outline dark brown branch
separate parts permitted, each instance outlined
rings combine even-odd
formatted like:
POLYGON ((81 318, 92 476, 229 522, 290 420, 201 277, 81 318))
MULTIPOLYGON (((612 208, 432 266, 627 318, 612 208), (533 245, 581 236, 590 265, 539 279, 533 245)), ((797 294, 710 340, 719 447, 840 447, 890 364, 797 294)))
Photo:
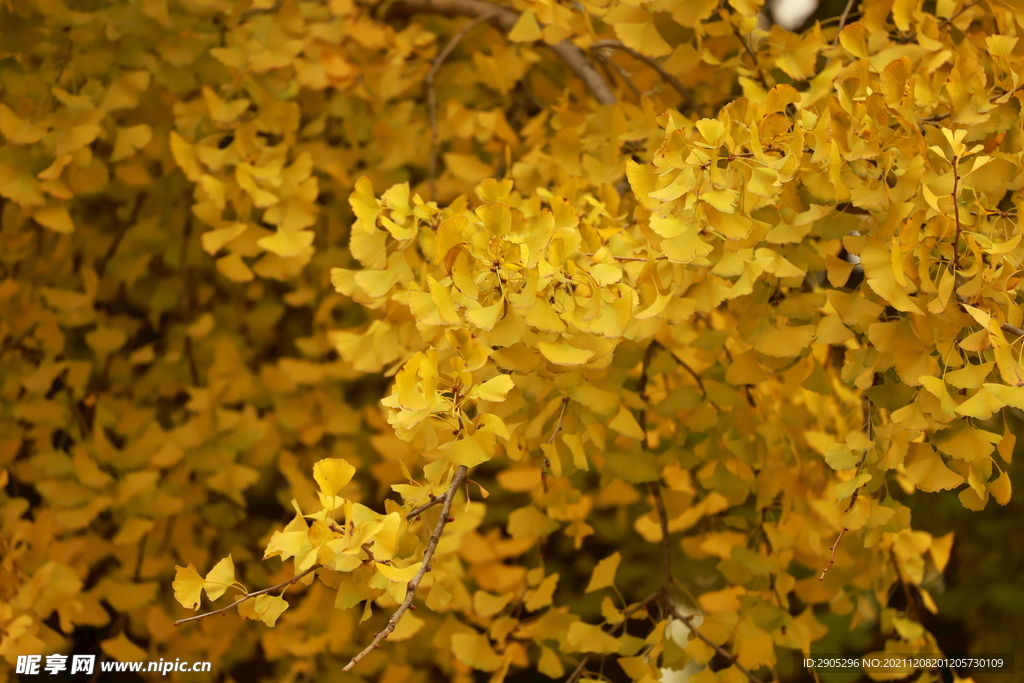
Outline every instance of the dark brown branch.
POLYGON ((648 482, 648 487, 655 501, 658 512, 660 525, 662 534, 662 557, 663 589, 667 592, 672 581, 671 556, 672 549, 669 534, 667 511, 663 497, 660 490, 660 486, 659 482, 648 482))
POLYGON ((732 31, 742 45, 744 49, 752 59, 754 64, 753 68, 756 75, 757 79, 765 90, 769 90, 769 86, 761 70, 759 60, 756 54, 751 47, 748 42, 740 33, 738 29, 735 25, 731 25, 732 31))
MULTIPOLYGON (((512 29, 520 15, 510 8, 494 5, 483 0, 401 0, 392 5, 389 9, 413 13, 418 12, 475 17, 485 14, 492 14, 490 21, 505 34, 512 29)), ((613 104, 617 99, 607 82, 587 59, 585 53, 578 47, 567 39, 557 44, 548 46, 584 83, 600 104, 613 104)))
POLYGON ((476 26, 493 18, 498 11, 496 10, 478 15, 456 32, 434 60, 425 78, 428 104, 428 113, 430 129, 430 146, 428 164, 428 176, 430 196, 431 201, 436 199, 436 174, 438 139, 438 132, 436 111, 437 107, 434 79, 440 67, 465 35, 476 26))
POLYGON ((555 438, 562 428, 564 417, 568 403, 570 399, 567 397, 563 397, 561 409, 556 425, 546 443, 549 445, 553 443, 555 438))
MULTIPOLYGON (((836 540, 831 548, 830 557, 822 572, 819 577, 819 581, 823 581, 828 570, 834 562, 834 558, 836 550, 842 538, 848 529, 844 526, 838 535, 836 540)), ((866 407, 866 431, 869 439, 873 439, 873 424, 871 416, 871 405, 870 401, 865 401, 866 407)), ((852 493, 850 501, 844 513, 844 515, 849 513, 853 508, 858 498, 860 487, 852 493)), ((859 475, 866 460, 868 450, 865 450, 858 462, 855 476, 859 475)))
POLYGON ((437 505, 442 504, 448 495, 448 491, 443 494, 433 498, 428 502, 416 507, 406 515, 407 522, 412 520, 423 512, 437 505))
POLYGON ((967 3, 951 16, 939 23, 939 28, 944 29, 951 25, 959 16, 967 10, 976 5, 979 4, 980 0, 973 0, 967 3))
POLYGON ((424 553, 420 569, 408 584, 405 598, 383 629, 376 634, 370 644, 354 657, 341 671, 346 672, 351 670, 357 663, 373 650, 379 647, 381 642, 387 638, 394 630, 402 616, 410 607, 415 596, 415 592, 426 573, 431 570, 431 561, 444 529, 449 520, 449 516, 455 493, 461 485, 467 474, 468 468, 464 466, 459 466, 444 497, 444 501, 441 513, 424 553))
MULTIPOLYGON (((622 611, 623 620, 614 625, 607 633, 614 636, 617 631, 625 626, 629 617, 636 612, 647 607, 651 603, 666 594, 663 588, 658 590, 640 602, 627 608, 622 611)), ((574 670, 566 680, 565 683, 574 683, 582 674, 592 655, 586 654, 574 670)))
POLYGON ((673 75, 667 72, 661 63, 655 59, 629 47, 617 40, 599 40, 591 45, 591 49, 612 49, 622 51, 643 62, 654 70, 674 89, 683 97, 689 107, 703 117, 704 113, 692 91, 684 85, 673 75))
POLYGON ((1019 337, 1024 337, 1024 329, 1011 325, 1008 323, 1002 323, 1000 327, 1002 330, 1018 336, 1019 337))
POLYGON ((731 663, 736 669, 753 683, 763 683, 763 681, 755 676, 748 670, 741 666, 737 661, 737 656, 731 653, 715 643, 693 626, 692 622, 693 616, 684 616, 673 606, 669 607, 672 616, 684 623, 694 636, 702 641, 731 663))
POLYGON ((285 589, 309 574, 320 568, 320 564, 314 564, 313 566, 294 576, 290 579, 275 586, 260 590, 247 593, 229 605, 221 609, 175 621, 173 625, 177 626, 187 622, 198 620, 207 617, 224 613, 242 603, 257 596, 281 589, 285 589))
MULTIPOLYGON (((567 397, 563 397, 561 409, 560 413, 554 428, 546 443, 547 445, 551 445, 562 428, 565 414, 569 400, 571 400, 567 397)), ((541 472, 541 479, 543 491, 546 494, 548 490, 547 479, 548 470, 550 467, 550 461, 545 457, 544 462, 544 468, 541 472)))
MULTIPOLYGON (((958 168, 959 157, 954 154, 952 158, 953 183, 952 194, 955 227, 953 261, 953 273, 955 281, 960 278, 959 271, 959 246, 962 229, 962 225, 960 220, 958 196, 959 177, 958 168)), ((957 282, 957 286, 961 283, 957 282)))
POLYGON ((840 35, 845 25, 853 6, 855 0, 848 0, 844 10, 841 15, 839 21, 836 34, 833 40, 833 46, 838 44, 840 35))
MULTIPOLYGON (((1024 329, 1007 323, 1002 323, 999 328, 1005 332, 1012 334, 1018 337, 1024 337, 1024 329)), ((962 305, 971 305, 970 301, 964 297, 957 295, 957 301, 962 305)))
MULTIPOLYGON (((671 543, 669 534, 667 510, 660 489, 660 483, 656 482, 648 482, 648 488, 654 499, 658 513, 662 536, 662 589, 665 602, 669 602, 669 588, 672 582, 671 553, 671 543)), ((659 346, 664 347, 654 340, 646 349, 643 358, 640 378, 637 389, 637 393, 645 404, 645 408, 640 411, 638 423, 644 435, 642 446, 644 450, 648 449, 646 434, 647 429, 646 390, 648 382, 648 370, 653 357, 654 350, 659 346)))
POLYGON ((128 219, 119 225, 117 233, 106 251, 96 264, 96 270, 98 275, 102 277, 109 262, 122 242, 127 233, 138 221, 139 216, 144 200, 145 195, 140 192, 136 197, 134 206, 128 219))
POLYGON ((842 538, 848 529, 843 526, 836 540, 831 548, 830 557, 818 579, 823 581, 828 570, 834 562, 834 558, 836 550, 842 538))
POLYGON ((618 63, 613 60, 606 54, 602 52, 594 52, 605 68, 605 72, 611 82, 614 80, 608 67, 610 66, 619 76, 622 80, 629 88, 637 99, 639 101, 642 96, 639 90, 625 71, 618 63))
MULTIPOLYGON (((919 119, 917 119, 917 123, 934 123, 949 118, 952 114, 948 112, 943 114, 937 114, 919 119)), ((997 100, 1007 94, 1007 92, 1003 92, 989 99, 989 104, 997 105, 997 100)), ((1024 90, 1024 85, 1022 85, 1009 92, 1010 95, 1024 90)))
POLYGON ((704 398, 706 398, 707 394, 705 387, 700 376, 695 370, 658 340, 653 340, 652 344, 657 346, 663 350, 669 353, 676 362, 693 377, 701 391, 704 398))

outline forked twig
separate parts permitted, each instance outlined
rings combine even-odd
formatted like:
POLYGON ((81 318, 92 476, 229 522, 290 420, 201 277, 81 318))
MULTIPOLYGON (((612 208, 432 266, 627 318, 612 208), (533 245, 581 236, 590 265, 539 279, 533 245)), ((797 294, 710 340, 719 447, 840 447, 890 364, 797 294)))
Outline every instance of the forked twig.
POLYGON ((357 663, 373 650, 380 647, 380 643, 392 633, 403 615, 410 607, 415 596, 415 592, 426 573, 431 570, 431 561, 445 526, 449 520, 449 516, 455 493, 461 485, 467 474, 468 468, 464 466, 459 466, 446 492, 440 516, 424 552, 421 566, 416 574, 408 584, 405 598, 389 620, 385 628, 376 634, 369 645, 356 655, 352 659, 341 671, 346 672, 351 670, 357 663))
POLYGON ((428 113, 430 129, 430 155, 428 161, 428 176, 430 195, 432 201, 436 199, 436 174, 438 139, 438 131, 436 110, 437 106, 434 80, 439 69, 454 49, 467 33, 479 24, 489 21, 497 15, 498 10, 496 9, 478 15, 456 32, 434 60, 425 78, 428 104, 428 113))

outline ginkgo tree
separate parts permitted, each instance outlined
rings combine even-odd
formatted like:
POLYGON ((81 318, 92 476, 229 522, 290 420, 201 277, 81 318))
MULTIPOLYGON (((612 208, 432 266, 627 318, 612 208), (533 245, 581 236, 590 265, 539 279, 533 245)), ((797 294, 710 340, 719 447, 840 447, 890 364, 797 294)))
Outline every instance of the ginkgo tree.
POLYGON ((837 614, 889 653, 940 653, 921 615, 938 610, 930 589, 949 561, 954 538, 914 529, 907 496, 953 491, 968 511, 1010 503, 1011 409, 1024 409, 1020 247, 1022 10, 1008 0, 850 0, 839 15, 797 34, 766 22, 759 0, 425 1, 116 0, 110 3, 0 0, 0 572, 0 654, 11 664, 20 655, 75 651, 87 630, 100 634, 100 655, 121 660, 210 659, 238 678, 251 663, 273 662, 272 680, 475 680, 536 679, 658 681, 689 665, 699 683, 780 680, 787 660, 816 651, 837 614))

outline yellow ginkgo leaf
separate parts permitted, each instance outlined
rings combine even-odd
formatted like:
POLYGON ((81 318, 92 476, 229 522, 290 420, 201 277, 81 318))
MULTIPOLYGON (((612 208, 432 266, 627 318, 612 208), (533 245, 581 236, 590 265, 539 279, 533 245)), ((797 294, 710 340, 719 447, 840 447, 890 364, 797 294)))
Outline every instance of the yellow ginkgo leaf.
POLYGON ((770 329, 759 337, 754 343, 755 350, 768 356, 781 357, 795 357, 801 355, 803 351, 813 340, 817 330, 815 325, 803 325, 801 326, 783 326, 770 329))
POLYGON ((597 563, 594 569, 589 583, 585 591, 587 593, 607 587, 612 586, 614 583, 616 573, 621 560, 621 554, 617 551, 597 563))
POLYGON ((621 405, 618 412, 609 424, 609 427, 623 435, 634 439, 643 440, 646 436, 631 411, 627 409, 625 405, 621 405))
POLYGON ((559 339, 554 342, 539 341, 537 346, 543 356, 549 361, 557 365, 564 365, 568 366, 577 365, 582 365, 591 359, 595 355, 593 351, 582 349, 572 346, 565 339, 559 339))
POLYGON ((483 432, 479 431, 475 434, 468 435, 443 445, 442 449, 445 459, 454 464, 467 467, 474 467, 491 459, 494 455, 493 434, 489 440, 483 432))
POLYGON ((193 146, 175 131, 171 131, 170 136, 170 148, 175 161, 185 174, 188 179, 194 182, 199 182, 204 172, 196 157, 193 146))
POLYGON ((1003 470, 997 478, 988 484, 989 490, 993 496, 1000 505, 1007 505, 1011 499, 1012 491, 1012 487, 1008 472, 1003 470))
POLYGON ((380 529, 374 536, 372 549, 373 557, 379 560, 390 560, 397 554, 399 538, 399 531, 402 523, 401 516, 396 512, 391 512, 384 518, 383 523, 380 529))
POLYGON ((540 40, 542 35, 540 26, 533 10, 526 10, 520 14, 519 18, 508 34, 509 41, 517 42, 534 42, 540 40))
POLYGON ((984 390, 995 398, 1004 405, 1019 409, 1024 409, 1024 387, 1010 386, 993 383, 986 383, 982 385, 984 390))
POLYGON ((215 263, 217 270, 227 278, 234 282, 248 282, 254 280, 254 274, 238 253, 233 252, 216 260, 215 263))
POLYGON ((172 585, 176 600, 187 609, 198 610, 201 600, 201 593, 205 583, 204 577, 200 576, 194 566, 190 563, 187 567, 175 566, 176 574, 172 585))
POLYGON ((17 145, 29 145, 37 142, 45 137, 48 129, 44 125, 20 118, 6 105, 0 103, 0 134, 11 143, 17 145))
POLYGON ((305 230, 295 231, 277 230, 274 234, 257 240, 257 245, 266 250, 283 258, 288 258, 298 255, 312 245, 315 235, 313 231, 305 230))
POLYGON ((457 633, 451 637, 451 644, 452 652, 459 661, 471 668, 487 672, 496 671, 502 664, 502 658, 495 652, 486 635, 475 633, 457 633))
POLYGON ((939 491, 955 488, 964 482, 963 478, 948 468, 942 460, 941 456, 927 444, 921 443, 911 443, 904 464, 905 470, 908 477, 917 487, 924 491, 939 491))
POLYGON ((425 601, 428 608, 437 612, 451 601, 451 594, 435 579, 432 584, 425 601))
POLYGON ((201 90, 209 109, 210 117, 217 123, 223 126, 227 126, 235 122, 238 118, 250 106, 250 101, 246 99, 240 99, 230 102, 228 102, 220 97, 208 86, 204 86, 201 90))
POLYGON ((565 670, 563 665, 557 654, 552 650, 545 646, 541 646, 541 655, 538 661, 537 670, 549 678, 556 679, 561 679, 565 674, 565 670))
POLYGON ((139 124, 134 126, 118 128, 114 147, 109 160, 113 162, 122 160, 134 155, 136 151, 148 145, 152 137, 152 128, 146 124, 139 124))
POLYGON ((477 183, 485 178, 493 175, 492 166, 483 162, 476 155, 450 152, 443 155, 446 167, 459 179, 472 183, 477 183))
POLYGON ((387 564, 375 563, 377 571, 389 581, 398 582, 410 582, 420 569, 422 562, 418 562, 403 568, 397 568, 387 564))
POLYGON ((529 611, 536 611, 552 604, 553 595, 558 583, 559 573, 554 573, 545 577, 543 581, 529 594, 524 604, 525 608, 529 611))
POLYGON ((509 391, 514 387, 514 383, 510 375, 501 374, 481 384, 474 387, 469 394, 469 398, 477 398, 481 400, 493 402, 500 402, 504 401, 509 391))
POLYGON ((324 496, 334 496, 350 482, 355 473, 355 467, 346 460, 338 458, 328 458, 316 462, 313 467, 313 476, 324 496))
POLYGON ((215 600, 221 597, 224 593, 235 582, 234 567, 231 555, 230 554, 215 565, 206 576, 204 585, 207 595, 210 600, 215 600))
POLYGON ((204 251, 211 255, 215 254, 227 244, 244 233, 247 228, 246 223, 234 223, 227 227, 209 231, 202 233, 201 240, 204 251))
POLYGON ((269 627, 273 627, 282 613, 288 608, 289 604, 279 595, 262 594, 255 598, 253 607, 256 615, 269 627))
POLYGON ((34 220, 45 227, 58 233, 67 234, 74 232, 74 225, 66 205, 62 203, 52 203, 33 211, 32 216, 34 220))
POLYGON ((581 621, 574 621, 569 626, 566 636, 566 644, 575 650, 581 652, 607 654, 618 652, 620 645, 620 640, 597 625, 588 624, 581 621))
POLYGON ((1005 403, 987 389, 988 384, 981 388, 970 398, 954 408, 957 414, 980 419, 986 420, 992 417, 993 413, 1004 407, 1005 403))
POLYGON ((651 20, 634 23, 616 23, 613 27, 616 34, 623 44, 650 57, 661 57, 672 53, 672 48, 663 38, 651 20))

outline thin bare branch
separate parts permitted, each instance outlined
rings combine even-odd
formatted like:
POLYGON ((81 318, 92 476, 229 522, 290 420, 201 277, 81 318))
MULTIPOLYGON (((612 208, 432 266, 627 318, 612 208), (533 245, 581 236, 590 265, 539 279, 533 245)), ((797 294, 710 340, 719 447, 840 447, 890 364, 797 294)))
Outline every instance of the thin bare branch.
POLYGON ((591 45, 591 49, 612 49, 622 51, 643 62, 653 69, 674 89, 682 95, 688 106, 703 117, 704 113, 692 91, 684 85, 673 75, 668 72, 659 61, 634 49, 627 46, 616 40, 599 40, 591 45))
POLYGON ((848 0, 843 12, 840 17, 836 34, 833 40, 833 46, 838 44, 840 35, 845 25, 854 4, 855 0, 848 0))
MULTIPOLYGON (((631 615, 640 610, 645 608, 651 603, 657 600, 665 594, 665 588, 660 588, 648 597, 636 604, 626 608, 622 612, 623 619, 606 632, 614 636, 618 630, 622 629, 631 615)), ((583 674, 592 654, 586 654, 564 683, 574 683, 583 674)))
MULTIPOLYGON (((623 81, 631 90, 638 101, 642 97, 641 93, 637 87, 632 81, 630 77, 626 72, 623 67, 613 60, 605 53, 599 51, 595 51, 596 56, 601 60, 602 64, 609 66, 617 73, 623 81)), ((613 80, 610 75, 610 71, 606 71, 610 80, 613 80)))
POLYGON ((440 67, 467 33, 478 25, 494 18, 498 11, 496 7, 494 10, 478 15, 456 32, 434 60, 425 78, 428 104, 428 113, 430 129, 430 146, 428 164, 428 176, 430 196, 431 201, 436 199, 436 173, 438 142, 438 132, 436 111, 437 107, 436 96, 434 81, 440 67))
MULTIPOLYGON (((1002 323, 999 328, 1005 332, 1012 334, 1018 337, 1024 337, 1024 329, 1013 325, 1009 323, 1002 323)), ((970 300, 962 296, 957 296, 958 303, 962 305, 971 305, 970 300)))
POLYGON ((370 644, 354 657, 341 671, 346 672, 351 670, 357 663, 373 650, 379 648, 381 642, 387 638, 394 630, 402 616, 410 607, 415 596, 415 592, 426 573, 431 570, 431 561, 442 534, 445 526, 448 522, 454 495, 466 477, 468 469, 466 466, 459 466, 444 497, 444 501, 441 513, 423 555, 422 563, 418 572, 408 584, 405 598, 391 617, 385 627, 375 635, 370 644))
POLYGON ((294 576, 290 579, 275 586, 260 590, 247 593, 226 607, 206 613, 178 620, 174 622, 175 626, 188 622, 205 618, 211 616, 224 613, 246 601, 255 597, 278 590, 282 590, 297 582, 302 578, 320 568, 319 563, 294 576))
MULTIPOLYGON (((823 581, 828 570, 834 562, 834 558, 836 550, 842 538, 848 529, 844 526, 838 535, 836 540, 831 548, 830 557, 822 572, 819 577, 819 581, 823 581)), ((873 423, 871 415, 871 402, 865 399, 866 411, 866 431, 868 439, 873 439, 873 423)), ((859 496, 860 488, 854 490, 849 503, 844 513, 847 514, 852 510, 859 496)), ((867 454, 867 449, 858 460, 855 476, 859 475, 866 460, 867 454)))
POLYGON ((1000 326, 1002 330, 1010 333, 1020 337, 1024 337, 1024 329, 1011 325, 1007 323, 1004 323, 1000 326))
MULTIPOLYGON (((659 481, 648 482, 648 488, 654 499, 658 513, 662 536, 661 540, 662 548, 662 589, 666 604, 669 600, 669 588, 672 582, 671 551, 671 544, 668 523, 667 509, 660 488, 659 481)), ((648 370, 653 357, 657 342, 652 342, 645 350, 642 363, 640 379, 638 385, 637 391, 642 401, 646 402, 646 390, 648 382, 648 370)), ((638 423, 644 435, 642 442, 642 448, 646 451, 648 447, 646 435, 647 428, 646 407, 640 411, 638 423)))
POLYGON ((967 3, 956 12, 946 19, 939 23, 939 29, 944 29, 951 25, 959 16, 967 10, 976 5, 979 4, 980 0, 972 0, 967 3))
MULTIPOLYGON (((916 120, 919 124, 924 123, 935 123, 946 119, 950 117, 951 113, 948 112, 943 114, 936 114, 916 120)), ((1007 93, 1008 92, 1002 92, 989 99, 989 104, 997 104, 999 99, 1009 94, 1013 94, 1024 90, 1024 84, 1007 93)))
MULTIPOLYGON (((477 17, 483 14, 492 14, 490 21, 501 30, 507 34, 519 19, 519 14, 510 8, 495 5, 483 0, 399 0, 388 9, 403 10, 410 12, 420 12, 477 17)), ((613 104, 616 100, 614 93, 605 79, 589 61, 583 51, 567 39, 549 47, 584 83, 600 104, 613 104)))
POLYGON ((674 606, 670 605, 669 608, 672 615, 677 619, 683 622, 695 637, 699 639, 716 651, 720 655, 732 663, 733 666, 753 683, 765 683, 737 662, 737 656, 731 653, 715 643, 710 639, 694 627, 692 623, 693 616, 684 616, 674 606))
POLYGON ((658 482, 648 482, 648 487, 655 501, 658 512, 660 525, 662 534, 662 556, 663 586, 666 592, 672 581, 671 556, 672 549, 668 525, 667 509, 658 482))
POLYGON ((958 170, 958 164, 960 157, 954 155, 951 162, 953 174, 953 185, 952 190, 953 208, 955 224, 955 229, 953 257, 952 262, 954 279, 959 278, 959 246, 962 229, 960 218, 958 196, 958 189, 960 177, 958 170))
POLYGON ((407 522, 412 520, 423 512, 437 505, 442 504, 449 494, 446 492, 440 496, 435 497, 426 503, 416 507, 406 515, 407 522))
POLYGON ((102 277, 110 260, 116 252, 123 240, 129 230, 136 225, 145 198, 145 194, 140 192, 136 197, 134 205, 129 218, 118 226, 118 231, 108 248, 101 258, 96 262, 95 267, 98 275, 102 277))
POLYGON ((555 438, 562 428, 564 417, 569 400, 569 397, 563 397, 561 409, 556 425, 546 443, 549 445, 553 443, 555 438))
POLYGON ((753 66, 757 79, 764 89, 768 90, 769 86, 761 70, 759 59, 746 39, 740 34, 739 30, 735 25, 731 25, 732 31, 753 61, 753 66))
POLYGON ((818 579, 823 581, 828 570, 834 562, 834 558, 836 550, 842 538, 847 530, 847 528, 843 527, 840 532, 831 548, 830 557, 821 574, 818 579))
POLYGON ((657 346, 663 350, 669 353, 676 362, 678 364, 691 375, 696 382, 702 393, 702 396, 706 398, 707 394, 706 390, 701 378, 698 373, 682 359, 675 354, 675 352, 669 349, 658 340, 654 340, 652 344, 657 346))

